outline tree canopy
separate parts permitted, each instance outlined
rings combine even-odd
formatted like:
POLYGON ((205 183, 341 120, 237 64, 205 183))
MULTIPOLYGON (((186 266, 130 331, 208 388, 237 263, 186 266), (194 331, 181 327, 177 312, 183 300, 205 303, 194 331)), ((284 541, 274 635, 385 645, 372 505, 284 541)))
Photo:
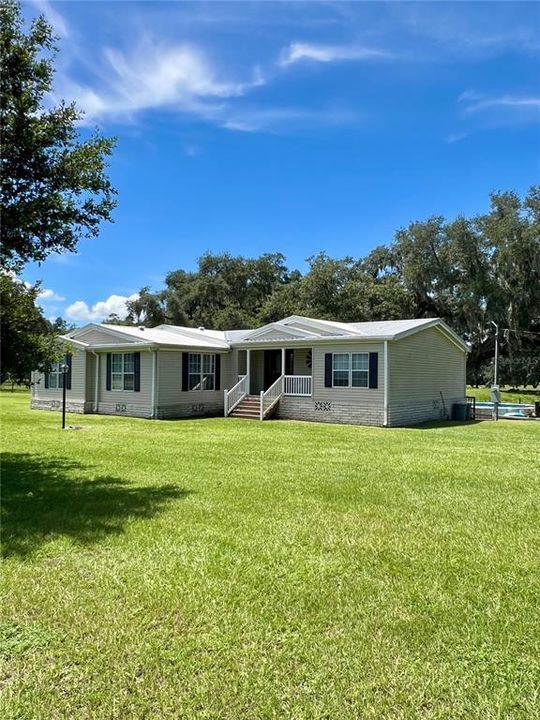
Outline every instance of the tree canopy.
POLYGON ((292 314, 298 314, 347 322, 422 317, 441 317, 472 345, 468 365, 470 382, 491 382, 494 341, 494 321, 501 327, 501 379, 507 383, 540 384, 540 188, 533 186, 523 199, 513 192, 491 194, 489 212, 471 218, 461 217, 448 221, 438 216, 414 222, 396 232, 392 244, 375 248, 364 258, 332 258, 324 252, 308 258, 306 273, 289 269, 282 254, 266 254, 254 259, 222 254, 201 256, 197 271, 173 270, 165 277, 165 288, 157 293, 143 287, 137 299, 129 303, 128 323, 152 325, 166 323, 222 329, 257 326, 292 314))
POLYGON ((107 163, 116 141, 102 137, 97 131, 83 140, 77 126, 83 114, 74 104, 61 101, 52 107, 48 101, 53 95, 54 62, 57 52, 56 41, 50 24, 40 15, 26 29, 19 4, 8 0, 0 5, 0 51, 2 59, 2 71, 0 75, 1 195, 0 263, 4 269, 20 271, 27 261, 43 261, 51 253, 73 251, 81 238, 97 235, 101 221, 110 221, 115 202, 115 192, 107 176, 107 163))
POLYGON ((72 103, 52 104, 54 65, 57 49, 52 27, 41 14, 26 27, 19 3, 8 0, 0 4, 0 50, 2 65, 0 76, 0 164, 1 174, 0 197, 0 275, 2 336, 1 381, 28 382, 31 369, 45 370, 58 357, 57 333, 65 330, 61 322, 52 323, 46 320, 36 302, 40 285, 31 288, 15 277, 29 261, 42 261, 52 253, 72 252, 81 238, 96 235, 102 221, 110 221, 115 202, 115 192, 107 176, 107 163, 116 141, 102 137, 97 131, 83 138, 78 126, 83 113, 72 103))

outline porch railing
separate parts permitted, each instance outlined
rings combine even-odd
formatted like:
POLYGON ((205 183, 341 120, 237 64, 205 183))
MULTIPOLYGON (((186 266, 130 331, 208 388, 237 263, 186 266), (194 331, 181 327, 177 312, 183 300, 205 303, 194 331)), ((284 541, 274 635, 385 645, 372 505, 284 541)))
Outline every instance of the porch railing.
POLYGON ((265 391, 261 391, 260 396, 260 420, 263 420, 279 401, 283 393, 283 382, 284 376, 282 375, 265 391))
POLYGON ((312 375, 285 375, 284 378, 283 394, 291 396, 311 396, 312 392, 312 375))
POLYGON ((248 375, 240 376, 239 381, 229 390, 224 390, 224 414, 226 418, 232 411, 248 393, 249 385, 248 375))

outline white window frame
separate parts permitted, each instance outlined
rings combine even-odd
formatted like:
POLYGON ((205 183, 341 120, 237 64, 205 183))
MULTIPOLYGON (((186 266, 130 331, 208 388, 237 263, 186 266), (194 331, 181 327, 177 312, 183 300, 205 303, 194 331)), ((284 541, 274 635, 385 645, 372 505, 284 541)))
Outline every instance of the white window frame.
POLYGON ((341 389, 349 389, 353 388, 358 389, 369 389, 369 352, 338 352, 336 353, 332 353, 332 388, 341 389), (367 357, 367 368, 359 370, 357 369, 353 369, 353 356, 358 356, 361 355, 367 357), (344 356, 348 356, 348 367, 345 369, 335 368, 335 355, 344 356), (334 381, 336 372, 348 373, 347 385, 336 385, 334 381), (352 381, 353 377, 353 373, 365 373, 366 379, 366 385, 353 385, 352 381))
POLYGON ((216 354, 210 353, 190 353, 188 355, 188 392, 211 391, 215 391, 216 383, 216 354), (191 372, 191 358, 195 356, 199 358, 198 364, 199 368, 198 372, 191 372), (212 378, 211 388, 205 387, 207 378, 212 378), (199 379, 193 388, 191 386, 191 377, 199 379), (208 364, 210 368, 208 371, 208 364))
POLYGON ((47 374, 48 389, 62 389, 63 385, 61 378, 64 374, 60 369, 62 362, 56 362, 52 364, 51 369, 47 374), (51 384, 51 380, 54 376, 56 385, 51 384))
POLYGON ((135 364, 134 353, 124 352, 113 352, 111 355, 111 391, 116 392, 134 392, 135 380, 135 364), (114 361, 115 357, 121 357, 121 370, 114 370, 114 361), (126 370, 126 357, 131 355, 132 370, 126 370), (126 388, 126 378, 132 377, 131 387, 126 388), (115 376, 120 379, 120 383, 121 387, 114 387, 115 383, 115 376))

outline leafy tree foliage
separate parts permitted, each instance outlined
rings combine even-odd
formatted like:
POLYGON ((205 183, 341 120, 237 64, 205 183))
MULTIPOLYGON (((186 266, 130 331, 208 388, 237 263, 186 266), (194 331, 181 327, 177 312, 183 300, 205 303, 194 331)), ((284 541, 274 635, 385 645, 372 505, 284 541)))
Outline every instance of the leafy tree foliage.
POLYGON ((96 235, 101 222, 111 220, 115 193, 106 175, 107 161, 115 144, 114 140, 103 138, 97 133, 81 141, 77 127, 81 114, 74 104, 60 103, 54 107, 50 106, 56 47, 52 29, 43 16, 38 17, 26 29, 18 3, 7 0, 0 4, 0 50, 2 62, 0 77, 0 156, 1 178, 0 208, 1 212, 0 237, 1 335, 2 345, 0 381, 10 380, 14 383, 28 383, 32 369, 46 370, 63 350, 57 340, 57 335, 69 329, 60 318, 54 323, 47 322, 36 302, 40 286, 29 287, 14 276, 28 261, 43 261, 49 254, 74 250, 80 237, 96 235))
POLYGON ((36 18, 27 31, 24 25, 19 4, 8 0, 0 5, 0 51, 2 59, 2 71, 0 75, 1 189, 1 210, 2 214, 0 262, 4 269, 19 271, 27 261, 43 261, 49 254, 74 250, 79 238, 97 235, 101 221, 111 221, 111 213, 115 205, 115 192, 106 174, 107 162, 115 144, 115 140, 103 138, 97 133, 84 140, 80 140, 77 124, 82 115, 75 105, 62 102, 52 108, 45 100, 51 96, 56 48, 52 29, 43 16, 36 18))
POLYGON ((31 370, 46 371, 54 360, 60 357, 64 349, 57 341, 58 330, 64 331, 64 326, 60 327, 57 322, 54 326, 45 319, 40 308, 35 304, 40 290, 39 285, 29 287, 7 273, 0 273, 0 338, 1 342, 0 375, 0 382, 10 381, 15 384, 29 384, 31 370))
POLYGON ((294 314, 298 314, 347 322, 422 317, 441 317, 470 343, 469 380, 475 384, 491 382, 493 375, 494 321, 501 327, 501 382, 537 384, 540 365, 540 189, 534 186, 522 200, 514 193, 493 193, 489 212, 472 218, 460 217, 449 222, 440 216, 414 222, 397 232, 391 245, 377 247, 364 258, 332 258, 324 252, 309 258, 306 274, 286 268, 284 255, 271 253, 255 259, 207 254, 200 259, 197 271, 174 270, 167 275, 163 292, 153 293, 146 286, 130 305, 128 322, 152 325, 165 322, 173 324, 216 328, 253 327, 294 314))

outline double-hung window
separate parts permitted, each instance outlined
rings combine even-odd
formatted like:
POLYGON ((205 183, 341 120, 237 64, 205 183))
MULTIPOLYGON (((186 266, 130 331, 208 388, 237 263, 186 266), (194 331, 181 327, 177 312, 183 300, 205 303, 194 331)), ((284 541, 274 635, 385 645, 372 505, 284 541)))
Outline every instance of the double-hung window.
POLYGON ((135 378, 134 353, 112 353, 111 362, 111 389, 114 391, 133 391, 135 378))
POLYGON ((332 377, 333 387, 363 387, 367 388, 369 384, 369 353, 333 353, 332 377))
POLYGON ((47 385, 49 389, 57 389, 63 387, 62 372, 60 368, 62 362, 56 362, 51 366, 51 370, 48 374, 47 385))
POLYGON ((202 390, 215 390, 215 354, 209 354, 189 353, 188 362, 188 389, 193 391, 202 390))

